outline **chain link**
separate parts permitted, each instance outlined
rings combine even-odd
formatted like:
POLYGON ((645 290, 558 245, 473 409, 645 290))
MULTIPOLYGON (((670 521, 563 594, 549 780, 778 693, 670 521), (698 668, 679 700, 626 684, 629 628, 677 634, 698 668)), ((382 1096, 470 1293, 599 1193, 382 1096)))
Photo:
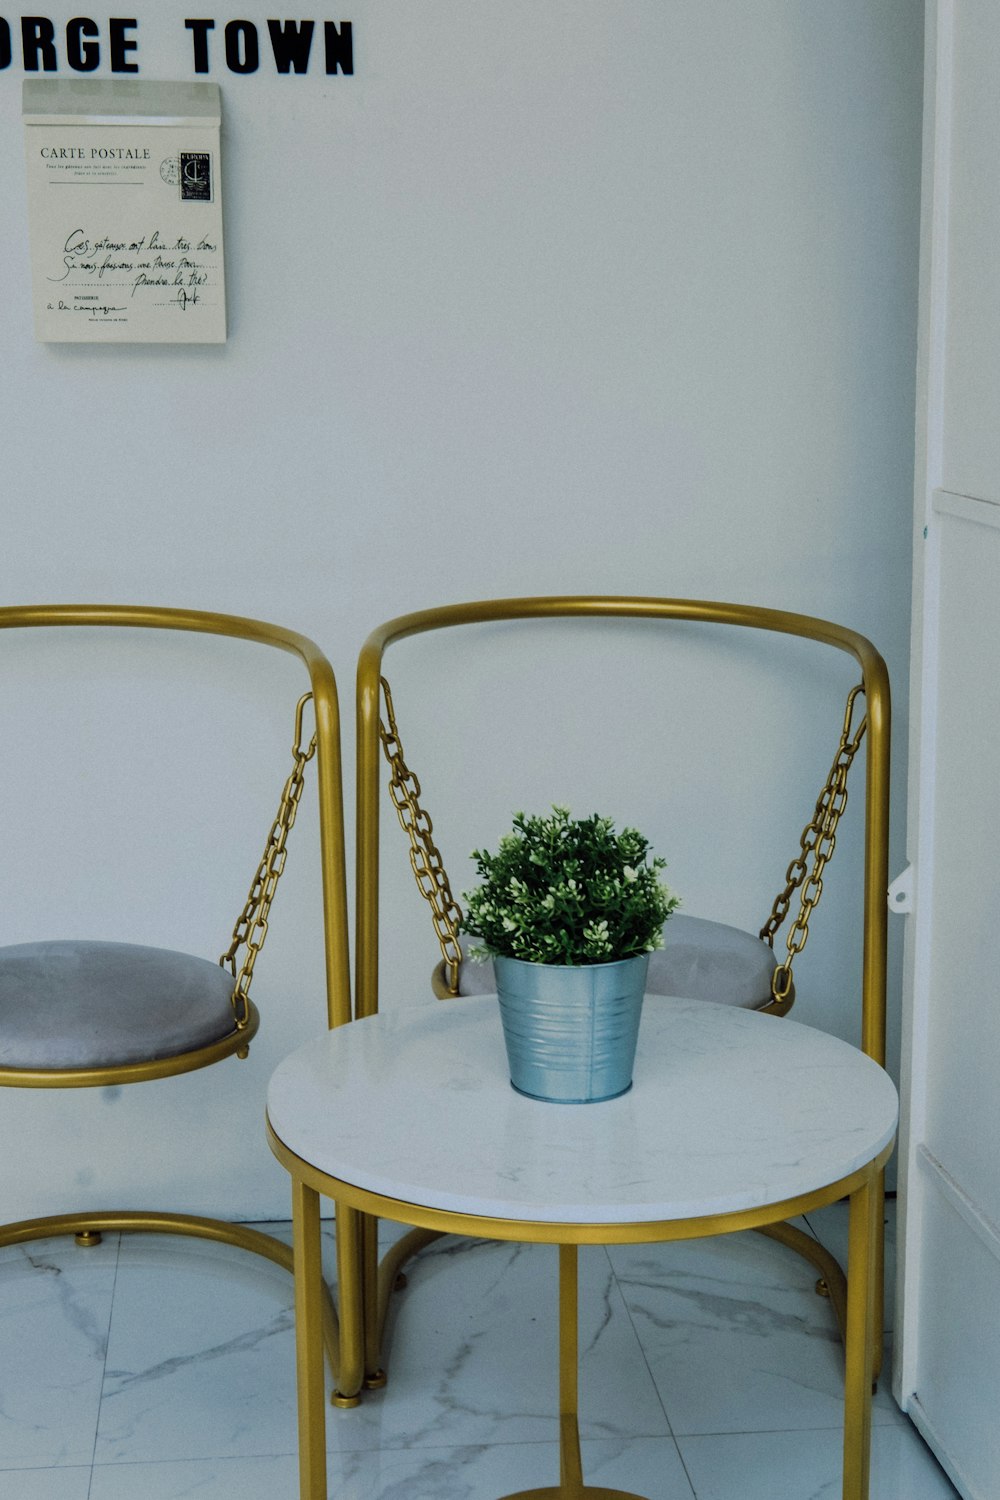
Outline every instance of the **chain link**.
POLYGON ((433 825, 430 817, 419 801, 421 793, 419 780, 406 764, 395 718, 391 690, 384 676, 380 681, 385 703, 388 726, 380 719, 379 736, 383 751, 390 768, 389 791, 399 822, 410 841, 410 862, 420 893, 431 906, 434 929, 440 946, 450 993, 457 995, 459 986, 459 967, 463 956, 459 940, 459 932, 463 914, 452 893, 449 879, 433 837, 433 825))
POLYGON ((249 993, 255 962, 267 936, 269 913, 287 857, 287 838, 295 820, 304 785, 304 768, 315 754, 317 742, 315 733, 306 747, 302 746, 303 716, 306 705, 312 700, 312 693, 307 693, 299 700, 296 711, 293 751, 294 764, 283 790, 278 810, 270 831, 245 904, 234 927, 230 945, 219 961, 222 967, 228 966, 236 980, 232 1000, 238 1030, 245 1029, 249 1021, 249 993), (236 956, 244 945, 247 950, 237 974, 236 956))
POLYGON ((801 890, 799 910, 786 939, 787 958, 777 966, 772 977, 772 995, 775 1001, 784 1001, 790 995, 793 980, 792 971, 795 956, 803 950, 808 939, 810 919, 822 896, 824 871, 835 849, 837 828, 848 801, 847 776, 867 730, 867 717, 863 716, 855 730, 853 722, 856 699, 865 692, 862 684, 857 684, 848 696, 838 750, 812 816, 800 839, 800 851, 788 866, 785 887, 775 898, 771 914, 758 935, 773 948, 775 936, 786 918, 796 891, 801 890))

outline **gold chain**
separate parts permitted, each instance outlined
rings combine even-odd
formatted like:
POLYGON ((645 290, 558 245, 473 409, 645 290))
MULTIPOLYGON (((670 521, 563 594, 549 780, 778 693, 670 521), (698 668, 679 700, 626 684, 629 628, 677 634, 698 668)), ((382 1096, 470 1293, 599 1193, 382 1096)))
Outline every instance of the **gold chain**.
POLYGON ((450 992, 458 994, 459 966, 463 957, 458 935, 463 914, 453 895, 440 853, 433 840, 433 825, 430 817, 419 801, 421 793, 419 780, 406 764, 395 718, 389 684, 383 676, 380 681, 385 701, 388 726, 380 719, 379 734, 382 748, 391 771, 389 789, 399 822, 410 841, 410 862, 420 892, 431 906, 435 931, 441 949, 450 992))
POLYGON ((317 742, 315 733, 306 747, 302 746, 303 712, 313 695, 307 692, 297 704, 293 750, 294 764, 283 790, 277 814, 272 826, 246 902, 234 927, 230 946, 219 960, 221 967, 228 965, 236 980, 232 999, 238 1031, 244 1029, 249 1021, 249 993, 255 962, 267 936, 269 911, 287 858, 287 837, 294 823, 304 784, 304 769, 315 753, 317 742), (247 948, 242 965, 237 975, 236 955, 243 945, 247 948))
POLYGON ((836 756, 811 818, 800 839, 800 851, 787 868, 785 886, 775 899, 770 917, 758 935, 773 948, 775 935, 785 919, 795 891, 801 888, 800 908, 787 937, 787 959, 777 966, 772 977, 772 997, 778 1001, 784 1001, 791 992, 793 960, 804 949, 809 935, 809 921, 822 895, 824 871, 835 849, 837 827, 847 804, 847 776, 867 729, 867 719, 864 715, 855 731, 853 724, 855 703, 864 686, 860 683, 851 690, 847 700, 842 733, 836 756))
MULTIPOLYGON (((775 899, 771 915, 759 935, 773 947, 775 935, 786 918, 795 891, 801 888, 800 909, 787 938, 788 956, 772 976, 772 996, 782 1002, 791 992, 793 959, 807 944, 810 918, 822 895, 824 871, 835 849, 836 832, 847 803, 847 776, 868 727, 864 716, 855 730, 853 723, 855 703, 864 688, 860 683, 849 693, 838 751, 811 818, 800 839, 800 852, 787 868, 785 887, 775 899)), ((400 824, 410 840, 410 860, 418 888, 432 908, 433 923, 441 950, 450 992, 458 994, 459 967, 463 956, 458 937, 463 914, 452 893, 448 876, 434 840, 431 816, 420 806, 421 783, 405 762, 389 685, 384 677, 380 679, 389 726, 380 720, 378 735, 391 772, 389 790, 400 824)))

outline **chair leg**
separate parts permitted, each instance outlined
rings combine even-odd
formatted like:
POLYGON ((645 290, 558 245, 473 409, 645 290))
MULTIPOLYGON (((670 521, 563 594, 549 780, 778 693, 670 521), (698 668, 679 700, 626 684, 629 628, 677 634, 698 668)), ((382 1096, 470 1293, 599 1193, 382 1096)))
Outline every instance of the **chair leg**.
POLYGON ((378 1217, 362 1214, 361 1218, 361 1247, 363 1284, 365 1355, 365 1384, 367 1389, 380 1389, 386 1384, 386 1375, 381 1363, 381 1324, 378 1311, 378 1217))
MULTIPOLYGON (((421 1250, 444 1235, 444 1231, 414 1228, 396 1241, 379 1261, 377 1240, 378 1219, 362 1215, 362 1255, 364 1286, 365 1366, 364 1389, 381 1389, 387 1384, 384 1348, 385 1326, 393 1293, 405 1286, 402 1266, 421 1250)), ((345 1312, 343 1295, 341 1299, 341 1315, 345 1312)))
POLYGON ((321 1260, 319 1198, 315 1190, 298 1180, 293 1180, 292 1190, 294 1255, 296 1364, 300 1487, 300 1500, 327 1500, 326 1461, 326 1430, 322 1349, 315 1333, 323 1284, 321 1260))
MULTIPOLYGON (((101 1232, 145 1232, 186 1236, 227 1244, 260 1256, 293 1274, 293 1253, 291 1247, 262 1232, 237 1223, 203 1217, 151 1211, 102 1211, 92 1213, 73 1213, 26 1220, 0 1226, 0 1247, 73 1234, 78 1244, 88 1246, 100 1243, 101 1232)), ((329 1290, 323 1282, 321 1302, 323 1341, 331 1371, 336 1382, 340 1361, 340 1326, 329 1290)))
POLYGON ((364 1286, 361 1214, 345 1205, 338 1204, 336 1208, 336 1234, 338 1285, 341 1322, 341 1335, 339 1375, 331 1401, 336 1407, 349 1408, 358 1405, 365 1374, 365 1327, 363 1290, 364 1286))

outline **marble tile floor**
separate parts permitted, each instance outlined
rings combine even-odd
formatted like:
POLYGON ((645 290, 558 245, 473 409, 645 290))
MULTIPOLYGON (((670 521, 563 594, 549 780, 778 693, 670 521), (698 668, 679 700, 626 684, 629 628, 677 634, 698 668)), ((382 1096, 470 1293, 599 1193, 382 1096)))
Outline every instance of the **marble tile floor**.
MULTIPOLYGON (((144 1235, 116 1237, 89 1251, 64 1240, 0 1250, 0 1500, 290 1500, 297 1495, 292 1286, 280 1269, 226 1247, 144 1235)), ((797 1256, 758 1235, 698 1243, 581 1250, 581 1428, 586 1479, 662 1500, 838 1500, 840 1492, 841 1353, 828 1305, 813 1293, 814 1273, 797 1256)), ((390 1327, 390 1384, 353 1411, 328 1410, 329 1490, 336 1500, 489 1500, 557 1478, 555 1249, 446 1239, 411 1263, 408 1287, 396 1297, 390 1327)), ((872 1500, 946 1500, 956 1494, 883 1382, 875 1407, 872 1500)), ((846 1210, 839 1205, 814 1216, 809 1227, 838 1254, 846 1236, 846 1210)))

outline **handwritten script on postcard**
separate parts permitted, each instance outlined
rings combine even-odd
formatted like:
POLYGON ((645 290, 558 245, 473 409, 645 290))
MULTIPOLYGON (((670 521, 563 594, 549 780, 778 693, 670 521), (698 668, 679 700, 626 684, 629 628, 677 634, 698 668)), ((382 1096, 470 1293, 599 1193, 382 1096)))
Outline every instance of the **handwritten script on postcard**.
POLYGON ((221 343, 226 337, 219 131, 210 127, 143 122, 118 124, 79 122, 32 124, 26 131, 34 309, 37 337, 44 341, 221 343))

